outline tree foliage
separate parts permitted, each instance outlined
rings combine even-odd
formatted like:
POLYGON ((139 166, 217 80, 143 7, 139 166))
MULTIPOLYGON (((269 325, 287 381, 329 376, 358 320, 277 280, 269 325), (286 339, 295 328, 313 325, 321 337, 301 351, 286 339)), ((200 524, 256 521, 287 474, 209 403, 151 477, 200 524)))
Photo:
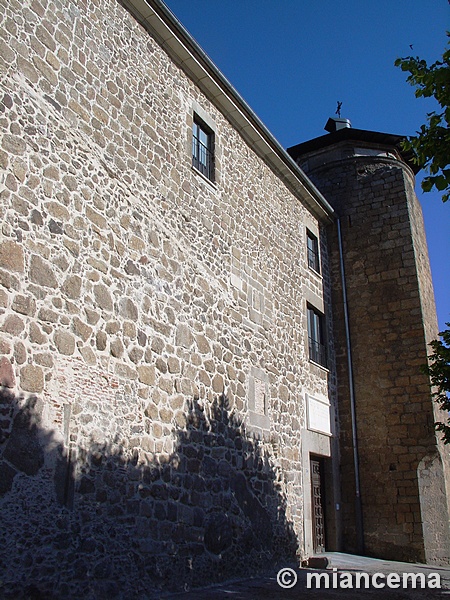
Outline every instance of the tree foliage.
MULTIPOLYGON (((430 344, 434 352, 429 356, 430 363, 422 369, 430 376, 431 383, 434 388, 433 396, 441 409, 447 413, 447 422, 439 422, 435 425, 437 430, 443 432, 443 440, 445 444, 450 444, 450 418, 449 418, 450 404, 450 328, 439 334, 442 340, 433 340, 430 344)), ((450 327, 450 323, 445 324, 450 327)))
MULTIPOLYGON (((437 111, 433 111, 427 114, 427 123, 422 125, 416 136, 409 137, 404 144, 404 150, 412 150, 415 162, 429 173, 422 181, 422 188, 426 193, 434 188, 443 193, 442 199, 445 203, 450 197, 450 131, 449 127, 450 119, 450 46, 447 42, 447 48, 444 52, 442 58, 429 66, 425 60, 415 57, 398 58, 394 64, 409 74, 406 81, 416 87, 415 97, 434 97, 441 109, 437 111)), ((448 31, 446 36, 450 38, 450 34, 448 31)))

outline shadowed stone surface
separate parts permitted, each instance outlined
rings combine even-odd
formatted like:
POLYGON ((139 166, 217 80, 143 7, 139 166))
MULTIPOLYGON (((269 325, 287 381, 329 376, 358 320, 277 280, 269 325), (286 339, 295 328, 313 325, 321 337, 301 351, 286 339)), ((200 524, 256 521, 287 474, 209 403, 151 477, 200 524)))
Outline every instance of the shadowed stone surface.
POLYGON ((38 439, 38 429, 40 420, 37 416, 35 409, 38 402, 36 399, 29 399, 24 408, 19 411, 14 420, 11 433, 3 452, 3 459, 11 464, 16 470, 31 476, 36 475, 44 464, 44 451, 38 439))

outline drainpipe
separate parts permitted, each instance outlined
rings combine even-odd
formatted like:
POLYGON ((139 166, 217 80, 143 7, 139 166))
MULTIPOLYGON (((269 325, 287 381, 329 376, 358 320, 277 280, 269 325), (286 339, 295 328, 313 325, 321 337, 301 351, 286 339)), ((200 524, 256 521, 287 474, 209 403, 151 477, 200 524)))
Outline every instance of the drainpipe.
POLYGON ((352 430, 353 456, 355 479, 355 499, 356 535, 357 553, 363 555, 364 553, 364 541, 363 518, 361 492, 360 485, 359 458, 357 432, 356 417, 355 396, 352 359, 349 322, 347 294, 343 253, 343 250, 340 219, 337 217, 337 227, 341 274, 342 290, 344 313, 345 330, 347 353, 349 384, 351 414, 352 430))

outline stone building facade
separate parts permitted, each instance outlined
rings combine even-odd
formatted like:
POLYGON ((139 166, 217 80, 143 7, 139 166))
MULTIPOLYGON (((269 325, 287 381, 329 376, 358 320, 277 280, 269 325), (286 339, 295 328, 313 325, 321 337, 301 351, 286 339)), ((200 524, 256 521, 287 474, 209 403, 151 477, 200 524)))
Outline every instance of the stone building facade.
MULTIPOLYGON (((326 311, 329 281, 307 267, 306 228, 317 236, 333 214, 331 208, 268 133, 157 2, 148 4, 143 27, 117 0, 90 2, 55 1, 2 3, 2 165, 1 316, 3 407, 1 542, 4 568, 3 585, 15 592, 32 584, 57 597, 99 598, 119 592, 126 598, 142 597, 152 589, 191 586, 250 572, 270 562, 304 553, 305 505, 301 499, 309 469, 303 451, 331 456, 331 435, 309 431, 304 442, 306 395, 329 411, 329 371, 308 361, 306 301, 326 311), (214 139, 214 180, 192 162, 194 118, 214 139), (201 73, 187 73, 176 63, 200 62, 201 73)), ((326 274, 327 254, 323 245, 321 259, 326 274)))
POLYGON ((328 229, 334 332, 337 371, 340 430, 343 547, 396 560, 448 563, 450 552, 447 495, 449 480, 448 454, 436 438, 434 423, 440 418, 430 397, 429 381, 420 368, 424 363, 429 342, 439 336, 421 206, 414 192, 414 173, 407 156, 401 152, 401 137, 349 128, 344 120, 331 120, 329 134, 289 149, 291 154, 332 204, 339 216, 339 226, 328 229), (351 399, 352 395, 359 464, 359 495, 356 488, 351 399), (346 295, 343 295, 342 263, 344 266, 346 295), (348 315, 349 335, 345 330, 345 309, 348 315), (339 253, 339 235, 343 252, 339 253))
MULTIPOLYGON (((13 599, 39 592, 49 598, 146 598, 161 589, 181 589, 250 573, 278 562, 304 558, 316 551, 352 546, 352 517, 347 482, 349 446, 339 309, 339 287, 334 238, 336 213, 327 199, 276 141, 160 0, 29 0, 1 2, 0 70, 1 178, 0 298, 1 396, 0 487, 2 594, 13 599), (339 444, 342 452, 342 520, 339 444)), ((407 503, 412 516, 400 522, 404 538, 392 541, 402 547, 412 540, 423 557, 422 519, 415 499, 407 503)), ((431 480, 438 477, 430 417, 425 440, 409 463, 409 473, 419 461, 431 480)), ((431 407, 428 387, 422 379, 414 407, 431 407)), ((424 424, 415 410, 407 427, 424 424)), ((373 553, 390 550, 386 544, 373 545, 373 553)), ((441 543, 430 526, 430 544, 441 543)), ((412 497, 406 482, 400 492, 412 497)))

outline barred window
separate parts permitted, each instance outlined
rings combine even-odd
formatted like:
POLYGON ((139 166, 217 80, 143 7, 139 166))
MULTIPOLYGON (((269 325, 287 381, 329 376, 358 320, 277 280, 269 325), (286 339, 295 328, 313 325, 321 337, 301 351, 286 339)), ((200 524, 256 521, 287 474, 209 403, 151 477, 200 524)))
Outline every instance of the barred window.
POLYGON ((307 229, 307 248, 308 266, 316 272, 320 274, 320 270, 319 249, 318 238, 307 229))
POLYGON ((211 181, 214 182, 214 133, 196 114, 194 117, 192 143, 192 165, 211 181))
POLYGON ((310 360, 322 366, 327 367, 327 353, 324 335, 324 318, 322 314, 318 312, 315 308, 308 306, 307 309, 308 332, 309 350, 309 356, 310 360))

